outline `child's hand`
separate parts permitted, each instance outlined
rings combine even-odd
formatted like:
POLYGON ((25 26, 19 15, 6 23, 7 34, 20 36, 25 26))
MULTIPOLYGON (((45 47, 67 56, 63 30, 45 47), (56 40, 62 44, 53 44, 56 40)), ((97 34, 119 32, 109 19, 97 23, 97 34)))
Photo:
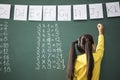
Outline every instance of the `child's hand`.
POLYGON ((99 23, 97 26, 99 33, 99 34, 103 34, 103 25, 99 23))

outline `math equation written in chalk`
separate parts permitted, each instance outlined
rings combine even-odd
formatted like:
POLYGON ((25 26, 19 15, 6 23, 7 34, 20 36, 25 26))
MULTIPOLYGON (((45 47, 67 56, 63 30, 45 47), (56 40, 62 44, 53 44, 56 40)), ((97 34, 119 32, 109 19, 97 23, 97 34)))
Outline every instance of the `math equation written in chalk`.
POLYGON ((44 69, 48 69, 46 70, 50 69, 63 70, 65 69, 64 57, 63 56, 62 49, 62 45, 60 37, 59 27, 58 24, 39 24, 36 26, 37 32, 37 39, 36 43, 37 41, 36 54, 36 65, 35 69, 37 70, 44 69))

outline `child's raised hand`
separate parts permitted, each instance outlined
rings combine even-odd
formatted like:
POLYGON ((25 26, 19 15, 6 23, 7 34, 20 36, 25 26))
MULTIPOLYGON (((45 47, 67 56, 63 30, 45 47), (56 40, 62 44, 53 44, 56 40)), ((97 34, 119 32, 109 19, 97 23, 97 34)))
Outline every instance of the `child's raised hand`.
POLYGON ((99 23, 97 26, 99 33, 99 34, 103 34, 103 25, 99 23))

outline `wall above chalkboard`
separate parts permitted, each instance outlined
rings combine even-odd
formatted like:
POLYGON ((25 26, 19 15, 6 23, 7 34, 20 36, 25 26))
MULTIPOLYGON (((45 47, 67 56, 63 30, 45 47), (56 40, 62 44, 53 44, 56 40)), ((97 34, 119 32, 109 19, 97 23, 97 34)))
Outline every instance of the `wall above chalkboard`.
MULTIPOLYGON (((13 19, 16 20, 25 21, 29 20, 30 21, 71 21, 72 19, 75 20, 86 20, 88 19, 88 15, 89 13, 89 18, 92 19, 103 19, 104 17, 103 3, 94 3, 92 4, 88 4, 88 10, 90 11, 87 11, 87 4, 83 4, 69 5, 28 5, 30 6, 26 5, 22 5, 24 4, 20 5, 16 4, 14 6, 14 13, 11 12, 11 5, 13 4, 0 4, 0 19, 10 19, 10 14, 14 15, 13 16, 13 19), (29 10, 28 8, 29 6, 29 10), (73 12, 73 16, 72 14, 73 12)), ((107 2, 105 3, 107 15, 107 17, 119 17, 120 15, 120 8, 119 1, 115 1, 117 2, 107 2)))

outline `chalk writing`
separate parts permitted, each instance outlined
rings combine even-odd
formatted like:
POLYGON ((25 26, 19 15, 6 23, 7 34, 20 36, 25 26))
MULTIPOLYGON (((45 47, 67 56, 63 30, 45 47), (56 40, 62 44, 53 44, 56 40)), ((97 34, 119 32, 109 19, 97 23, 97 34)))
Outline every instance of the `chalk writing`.
POLYGON ((62 52, 62 46, 60 38, 60 34, 58 24, 40 24, 36 26, 37 30, 37 40, 36 55, 36 68, 35 68, 36 70, 45 69, 59 69, 64 70, 65 68, 64 60, 62 52))
POLYGON ((0 24, 0 72, 11 72, 10 62, 10 58, 8 52, 9 52, 8 47, 9 49, 8 38, 8 22, 3 22, 3 24, 0 24))

